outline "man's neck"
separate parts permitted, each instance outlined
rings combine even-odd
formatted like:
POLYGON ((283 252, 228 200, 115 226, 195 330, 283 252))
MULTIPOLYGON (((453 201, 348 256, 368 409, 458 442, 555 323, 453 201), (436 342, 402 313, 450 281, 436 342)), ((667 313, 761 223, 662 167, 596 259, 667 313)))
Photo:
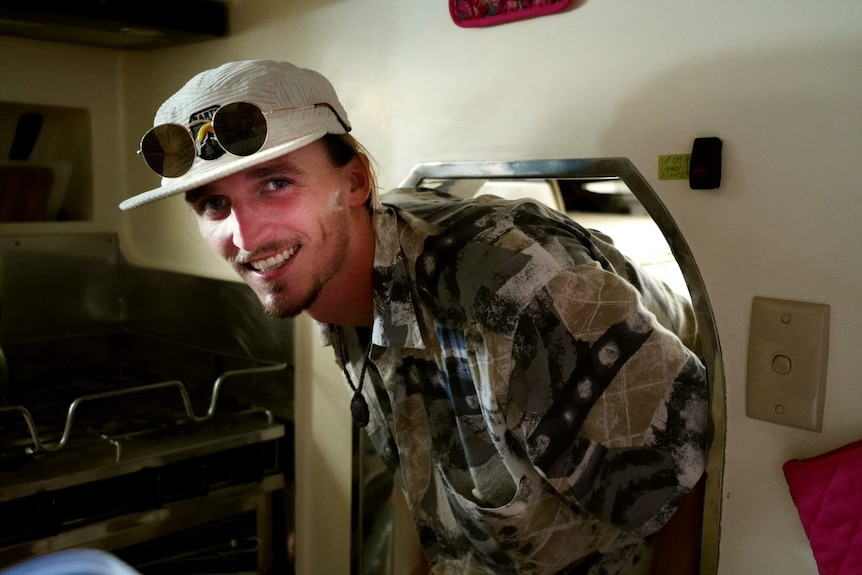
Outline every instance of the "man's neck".
POLYGON ((355 327, 372 327, 374 315, 373 289, 374 237, 370 219, 359 226, 352 242, 352 249, 345 266, 339 274, 331 279, 323 289, 315 302, 306 312, 318 322, 355 327))

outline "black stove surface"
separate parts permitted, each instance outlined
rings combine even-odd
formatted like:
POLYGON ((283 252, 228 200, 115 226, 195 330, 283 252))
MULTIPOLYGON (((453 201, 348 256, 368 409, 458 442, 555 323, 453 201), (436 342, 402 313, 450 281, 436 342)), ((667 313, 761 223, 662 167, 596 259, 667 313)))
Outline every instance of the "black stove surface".
POLYGON ((284 425, 275 422, 272 413, 257 403, 252 395, 225 393, 225 389, 252 389, 257 377, 283 369, 283 365, 218 357, 209 352, 127 332, 37 341, 14 349, 13 380, 0 400, 0 503, 37 492, 117 476, 231 448, 283 437, 284 425))

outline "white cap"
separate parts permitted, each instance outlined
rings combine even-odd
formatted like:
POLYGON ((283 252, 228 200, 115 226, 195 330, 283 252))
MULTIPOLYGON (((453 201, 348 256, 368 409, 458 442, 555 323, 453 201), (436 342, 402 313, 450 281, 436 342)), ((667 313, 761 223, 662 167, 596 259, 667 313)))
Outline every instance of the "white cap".
POLYGON ((323 76, 315 71, 299 68, 289 63, 264 60, 250 60, 227 63, 217 68, 200 73, 190 80, 160 107, 155 117, 154 126, 166 123, 175 123, 188 126, 203 118, 210 118, 219 107, 233 102, 248 102, 256 105, 263 111, 327 104, 333 108, 322 106, 267 115, 267 135, 265 143, 259 151, 249 156, 236 156, 226 152, 212 159, 197 156, 188 172, 176 178, 163 178, 161 186, 127 199, 120 204, 120 209, 127 210, 168 197, 185 192, 296 150, 328 134, 343 134, 350 130, 348 118, 331 83, 323 76))

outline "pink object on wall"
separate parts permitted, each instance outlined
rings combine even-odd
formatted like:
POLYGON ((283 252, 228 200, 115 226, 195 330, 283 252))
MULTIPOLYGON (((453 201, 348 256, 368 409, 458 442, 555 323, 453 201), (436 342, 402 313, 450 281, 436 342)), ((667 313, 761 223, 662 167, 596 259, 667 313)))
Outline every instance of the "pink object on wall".
POLYGON ((557 13, 567 9, 573 5, 583 3, 573 0, 449 0, 449 7, 452 20, 460 27, 477 27, 497 25, 517 20, 557 13))

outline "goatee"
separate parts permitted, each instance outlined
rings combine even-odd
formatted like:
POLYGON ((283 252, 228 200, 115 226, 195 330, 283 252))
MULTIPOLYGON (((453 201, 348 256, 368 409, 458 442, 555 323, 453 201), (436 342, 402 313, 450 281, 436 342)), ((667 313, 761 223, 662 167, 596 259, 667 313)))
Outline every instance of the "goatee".
POLYGON ((322 286, 317 283, 304 300, 297 302, 290 302, 284 301, 278 296, 285 292, 285 284, 278 282, 270 286, 267 296, 261 299, 264 313, 271 318, 280 319, 286 319, 295 317, 312 306, 320 294, 322 286))

